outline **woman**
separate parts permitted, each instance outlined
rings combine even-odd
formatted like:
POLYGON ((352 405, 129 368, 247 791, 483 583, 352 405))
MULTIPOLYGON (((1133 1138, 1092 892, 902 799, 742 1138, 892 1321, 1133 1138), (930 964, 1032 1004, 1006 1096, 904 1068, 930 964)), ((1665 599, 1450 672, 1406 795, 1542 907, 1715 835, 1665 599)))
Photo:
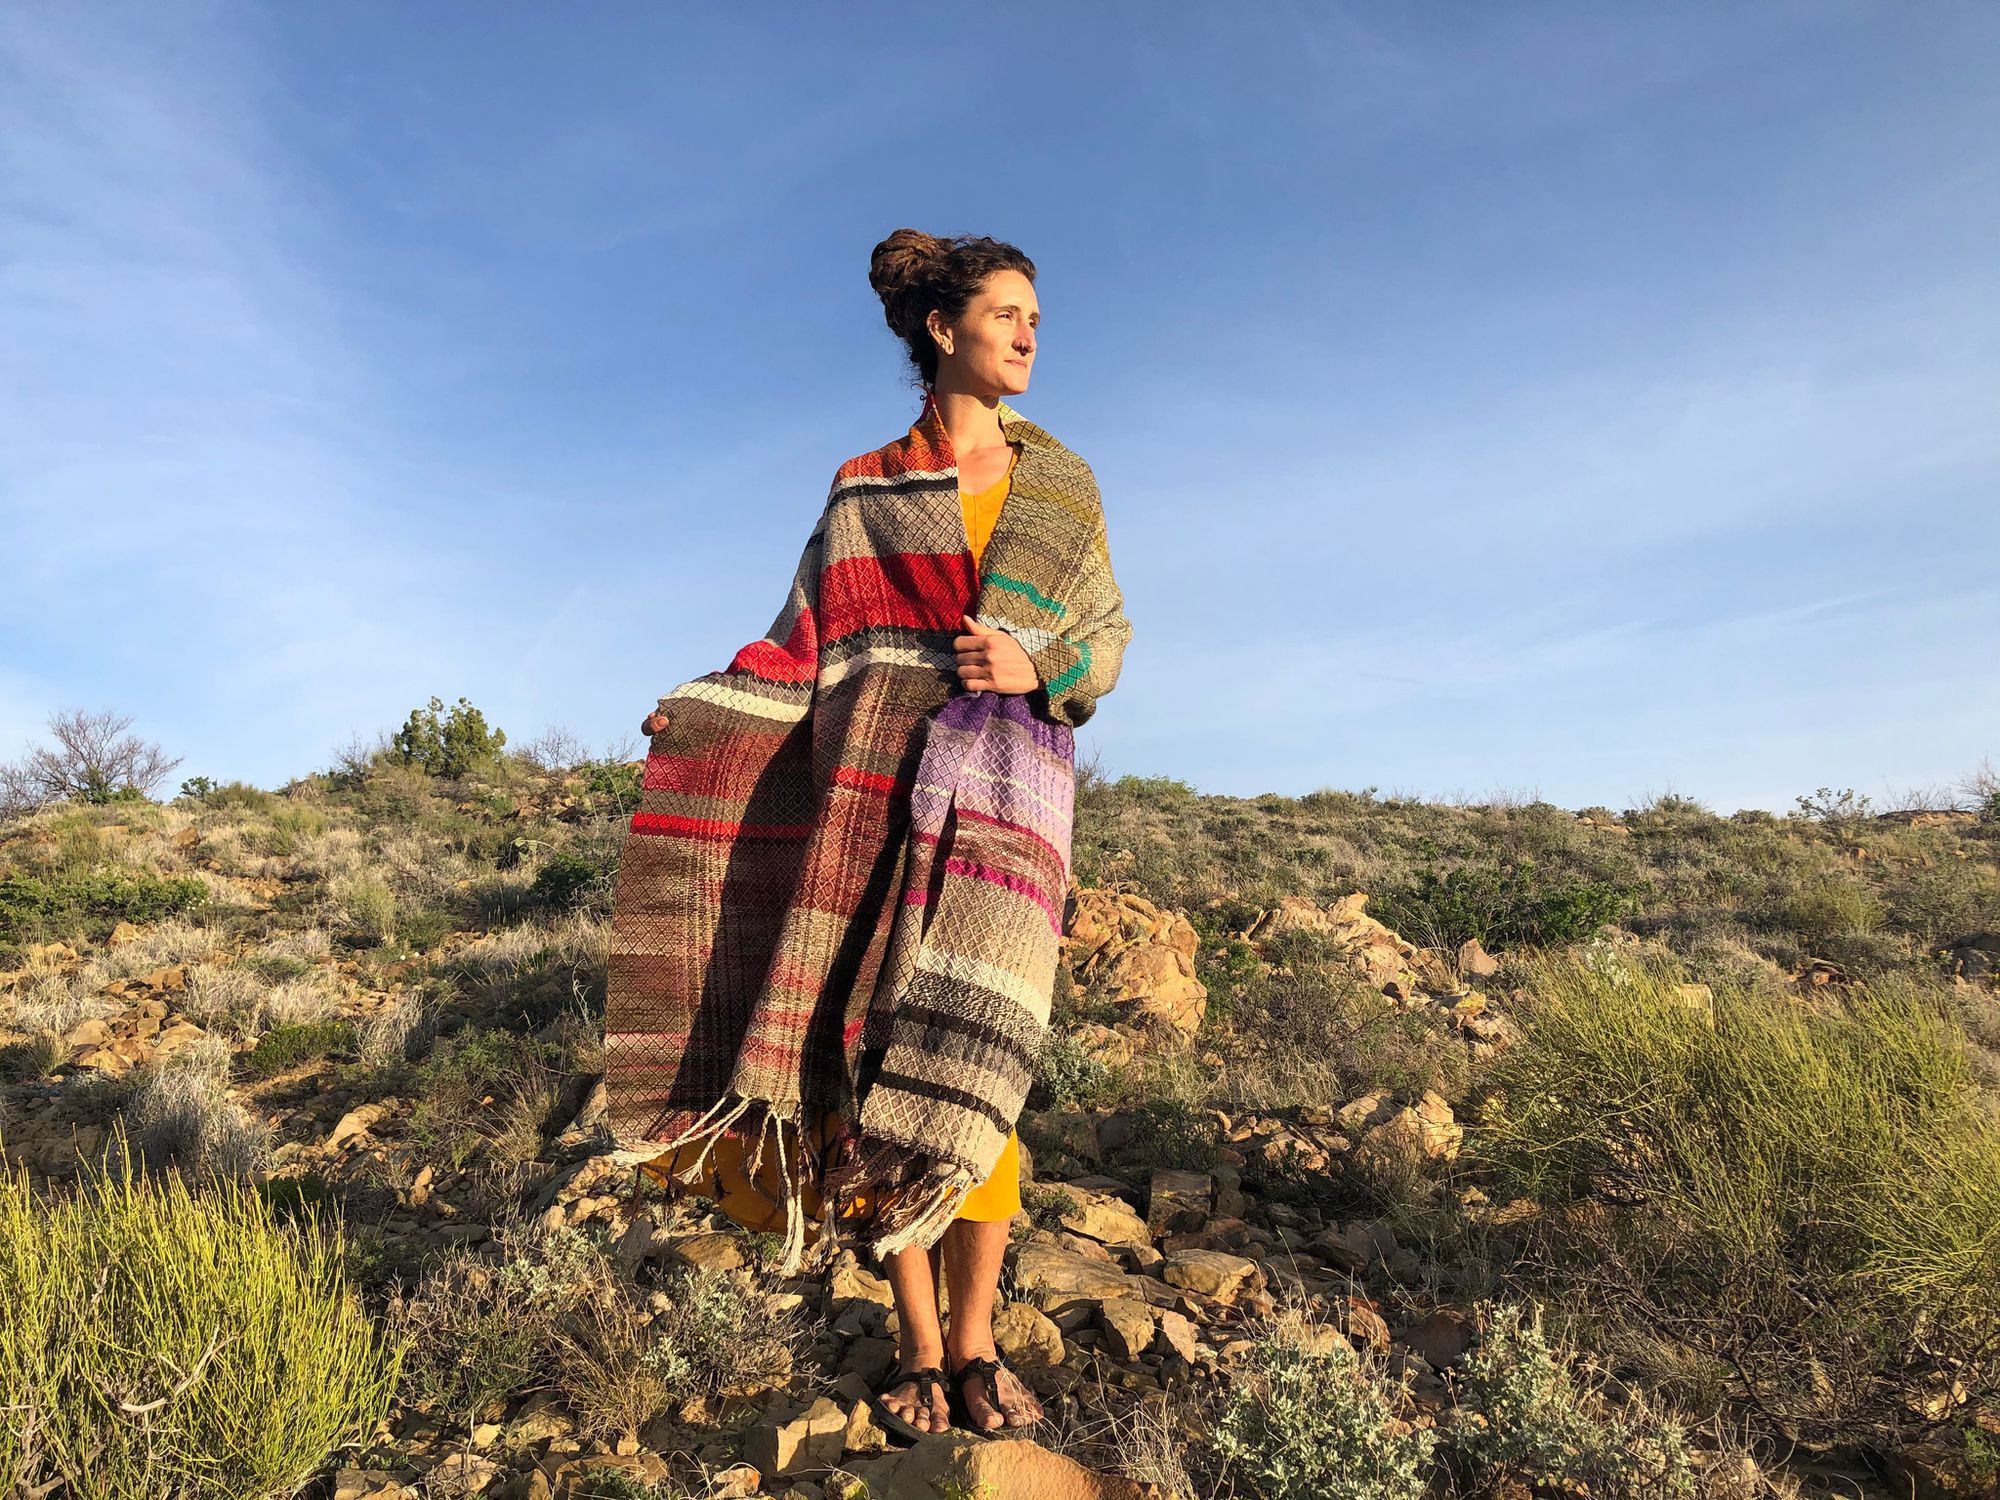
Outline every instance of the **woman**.
POLYGON ((674 690, 640 726, 654 739, 616 893, 606 1030, 607 1120, 631 1159, 668 1184, 701 1184, 739 1223, 786 1232, 787 1268, 797 1265, 805 1219, 860 1228, 884 1265, 900 1318, 900 1362, 879 1393, 878 1412, 904 1436, 944 1429, 955 1411, 976 1431, 1022 1428, 1042 1416, 1032 1391, 997 1357, 990 1320, 1011 1218, 1020 1209, 1015 1123, 1046 1023, 1069 867, 1074 731, 1115 682, 1129 635, 1089 467, 1006 403, 1027 388, 1039 337, 1033 263, 1015 247, 983 237, 940 239, 905 228, 875 247, 869 277, 926 390, 924 409, 906 436, 842 465, 774 626, 723 669, 674 690), (948 1333, 939 1318, 940 1279, 952 1308, 948 1333))

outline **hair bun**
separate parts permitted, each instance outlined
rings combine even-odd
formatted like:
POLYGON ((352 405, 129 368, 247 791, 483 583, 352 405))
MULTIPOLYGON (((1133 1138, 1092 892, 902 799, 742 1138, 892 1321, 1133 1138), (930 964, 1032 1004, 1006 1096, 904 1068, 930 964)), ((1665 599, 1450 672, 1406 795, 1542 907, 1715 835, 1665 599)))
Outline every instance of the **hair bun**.
POLYGON ((948 256, 949 246, 937 237, 913 228, 900 228, 880 242, 872 251, 869 276, 870 284, 886 304, 899 294, 927 281, 943 266, 948 256))

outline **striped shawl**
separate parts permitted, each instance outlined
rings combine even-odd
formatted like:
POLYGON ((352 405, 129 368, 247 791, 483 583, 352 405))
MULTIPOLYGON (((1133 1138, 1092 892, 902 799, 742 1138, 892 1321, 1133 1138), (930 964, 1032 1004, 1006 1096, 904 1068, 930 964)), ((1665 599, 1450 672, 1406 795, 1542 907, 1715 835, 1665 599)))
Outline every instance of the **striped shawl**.
POLYGON ((605 1033, 606 1119, 624 1161, 650 1160, 729 1131, 746 1141, 751 1175, 768 1148, 788 1189, 785 1267, 796 1270, 804 1248, 803 1182, 820 1188, 828 1247, 840 1213, 863 1198, 880 1207, 864 1224, 875 1254, 936 1242, 971 1188, 990 1175, 1021 1108, 1047 1023, 1070 870, 1074 732, 1116 680, 1129 634, 1094 479, 1085 462, 1003 402, 998 409, 1006 438, 1021 445, 1008 496, 976 574, 963 521, 956 458, 932 400, 905 436, 841 465, 773 626, 720 669, 680 686, 659 700, 669 724, 652 742, 615 889, 605 1033), (962 690, 953 645, 966 613, 1020 641, 1041 681, 1025 695, 962 690), (821 1154, 807 1125, 818 1110, 838 1116, 832 1144, 821 1154))

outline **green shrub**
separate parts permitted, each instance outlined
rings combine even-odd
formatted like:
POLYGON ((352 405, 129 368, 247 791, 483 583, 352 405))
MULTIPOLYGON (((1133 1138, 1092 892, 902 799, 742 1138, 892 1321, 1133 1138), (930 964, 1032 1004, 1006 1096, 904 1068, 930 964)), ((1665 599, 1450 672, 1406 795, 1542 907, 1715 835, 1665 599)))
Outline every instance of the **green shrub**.
POLYGON ((639 766, 609 760, 586 760, 574 769, 582 782, 576 793, 590 811, 624 813, 636 808, 640 799, 642 772, 639 766))
POLYGON ((608 908, 617 870, 616 856, 607 864, 569 850, 557 850, 542 864, 528 891, 528 904, 550 910, 571 910, 592 907, 608 908))
POLYGON ((1234 1380, 1210 1442, 1243 1489, 1259 1500, 1415 1500, 1424 1495, 1436 1434, 1397 1421, 1394 1396, 1335 1328, 1301 1329, 1279 1326, 1256 1338, 1245 1366, 1234 1380))
POLYGON ((1465 1145, 1500 1174, 1497 1197, 1524 1194, 1546 1205, 1535 1273, 1555 1289, 1583 1294, 1598 1311, 1677 1341, 1701 1364, 1733 1367, 1745 1412, 1789 1432, 1840 1441, 1904 1436, 1926 1389, 1955 1380, 1975 1392, 2000 1390, 2000 1355, 1991 1338, 1990 1309, 2000 1305, 2000 1125, 1979 1106, 1963 1034, 1912 981, 1884 980, 1825 1013, 1719 986, 1712 1021, 1675 989, 1680 977, 1666 960, 1633 959, 1622 982, 1566 957, 1539 956, 1527 967, 1526 1039, 1499 1055, 1490 1078, 1495 1091, 1465 1145))
POLYGON ((336 884, 334 895, 347 926, 349 940, 360 946, 378 946, 391 940, 396 934, 396 903, 393 891, 386 882, 371 874, 362 873, 342 879, 336 884))
POLYGON ((60 1485, 62 1494, 117 1500, 175 1496, 292 1493, 346 1443, 367 1438, 387 1410, 403 1351, 384 1342, 342 1276, 338 1226, 281 1224, 254 1190, 225 1181, 197 1198, 175 1174, 158 1180, 136 1173, 121 1141, 120 1160, 101 1171, 87 1165, 84 1190, 50 1200, 35 1195, 23 1169, 0 1172, 0 1390, 13 1408, 0 1428, 0 1472, 25 1495, 60 1485))
POLYGON ((0 876, 0 942, 21 943, 81 935, 95 941, 103 941, 121 920, 144 924, 200 907, 208 901, 207 885, 195 877, 164 878, 135 870, 104 867, 42 876, 11 874, 0 876))
POLYGON ((404 726, 392 738, 389 757, 393 762, 418 769, 433 777, 461 777, 495 760, 507 740, 503 730, 488 730, 483 714, 462 696, 447 712, 441 700, 433 696, 425 708, 412 710, 404 726))
POLYGON ((1425 946, 1453 949, 1474 938, 1490 949, 1517 945, 1554 946, 1581 940, 1635 908, 1642 884, 1596 880, 1558 880, 1544 875, 1532 859, 1505 866, 1465 865, 1440 874, 1434 869, 1419 870, 1411 882, 1385 893, 1374 903, 1384 923, 1425 946))
POLYGON ((1483 1485, 1495 1488, 1509 1478, 1541 1491, 1581 1483, 1589 1495, 1607 1500, 1689 1500, 1698 1493, 1698 1477, 1684 1425, 1670 1419, 1654 1419, 1643 1405, 1633 1414, 1593 1411, 1597 1390, 1546 1341, 1538 1309, 1530 1318, 1519 1305, 1493 1309, 1489 1328, 1462 1362, 1461 1405, 1446 1429, 1450 1443, 1483 1485))
POLYGON ((1135 1135, 1127 1150, 1134 1161, 1147 1166, 1207 1171, 1220 1160, 1221 1133, 1214 1116, 1182 1099, 1153 1098, 1142 1103, 1134 1118, 1135 1135))
POLYGON ((352 1053, 357 1047, 356 1031, 352 1022, 340 1018, 276 1026, 259 1038, 251 1052, 240 1059, 237 1065, 241 1076, 247 1079, 261 1079, 290 1068, 301 1062, 335 1053, 352 1053))
POLYGON ((458 929, 459 923, 455 914, 448 910, 436 907, 421 907, 402 914, 397 923, 397 935, 412 951, 423 952, 435 947, 445 936, 458 929))
POLYGON ((1062 1109, 1088 1108, 1117 1100, 1123 1080, 1121 1072, 1092 1055, 1073 1032, 1053 1030, 1047 1036, 1037 1058, 1034 1077, 1037 1096, 1031 1107, 1062 1109))
POLYGON ((709 1267, 674 1267, 661 1283, 669 1305, 652 1323, 654 1342, 645 1357, 674 1399, 759 1389, 782 1381, 789 1375, 804 1326, 747 1279, 709 1267))
POLYGON ((532 1159, 540 1144, 540 1129, 557 1106, 561 1090, 560 1048, 556 1043, 532 1040, 502 1029, 469 1028, 441 1038, 427 1059, 413 1067, 398 1090, 417 1097, 410 1119, 411 1141, 421 1149, 459 1167, 504 1145, 519 1160, 532 1159))

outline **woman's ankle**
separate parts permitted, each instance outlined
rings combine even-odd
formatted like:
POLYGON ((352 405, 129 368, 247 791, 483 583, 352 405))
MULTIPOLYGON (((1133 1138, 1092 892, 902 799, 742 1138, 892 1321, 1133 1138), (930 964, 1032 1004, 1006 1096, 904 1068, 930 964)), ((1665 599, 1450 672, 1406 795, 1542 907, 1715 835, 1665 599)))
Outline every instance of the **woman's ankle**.
POLYGON ((945 1341, 944 1350, 954 1368, 975 1357, 996 1357, 998 1352, 990 1324, 981 1329, 971 1330, 962 1336, 954 1329, 945 1341))

